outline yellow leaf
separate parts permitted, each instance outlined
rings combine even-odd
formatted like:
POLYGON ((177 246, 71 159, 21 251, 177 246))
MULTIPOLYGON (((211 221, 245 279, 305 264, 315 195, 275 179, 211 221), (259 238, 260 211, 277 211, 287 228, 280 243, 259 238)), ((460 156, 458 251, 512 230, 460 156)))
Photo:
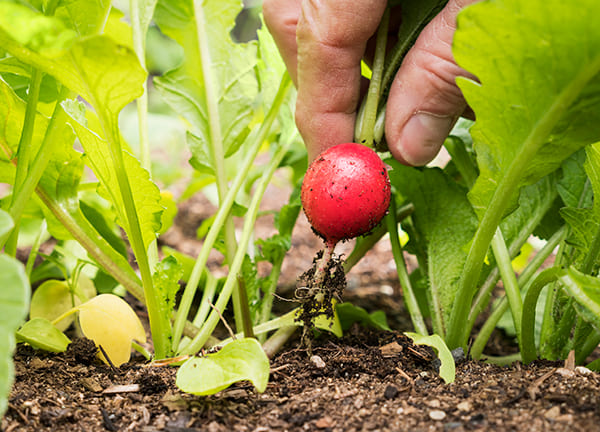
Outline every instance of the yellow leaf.
MULTIPOLYGON (((135 340, 141 342, 146 342, 146 334, 141 322, 129 304, 119 297, 112 294, 102 294, 79 306, 79 319, 81 328, 85 336, 93 341, 104 350, 112 363, 117 367, 129 361, 131 352, 131 342, 135 340)), ((99 355, 102 360, 108 363, 101 352, 99 355)))

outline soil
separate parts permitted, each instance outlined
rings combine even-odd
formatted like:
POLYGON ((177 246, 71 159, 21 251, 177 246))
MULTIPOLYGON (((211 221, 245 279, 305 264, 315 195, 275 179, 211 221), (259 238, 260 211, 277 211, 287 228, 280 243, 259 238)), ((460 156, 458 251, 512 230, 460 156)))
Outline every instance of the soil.
MULTIPOLYGON (((151 366, 135 353, 131 362, 116 370, 96 360, 94 345, 84 339, 75 339, 65 354, 48 354, 20 345, 15 354, 15 382, 1 426, 3 431, 165 431, 170 432, 215 431, 459 431, 488 430, 511 431, 596 431, 600 422, 600 375, 567 362, 538 361, 528 365, 517 363, 505 367, 466 359, 458 359, 456 381, 446 385, 436 372, 437 363, 432 349, 414 345, 400 332, 412 329, 400 298, 400 290, 389 245, 383 240, 347 275, 347 288, 342 298, 370 311, 379 310, 386 312, 392 332, 376 331, 355 325, 340 339, 325 334, 312 342, 310 354, 295 337, 271 360, 271 378, 266 391, 259 395, 249 383, 239 383, 213 396, 201 397, 184 394, 175 386, 176 368, 151 366)), ((286 298, 293 297, 297 278, 308 268, 320 245, 302 216, 283 270, 279 295, 286 298)), ((195 227, 213 211, 203 198, 194 198, 182 208, 175 225, 162 239, 163 243, 190 253, 197 253, 195 227)), ((487 349, 489 354, 499 355, 514 352, 514 343, 497 332, 487 349)), ((269 235, 272 223, 267 216, 257 226, 257 237, 269 235)), ((221 271, 218 255, 211 262, 212 270, 221 271)), ((339 246, 337 253, 348 253, 352 244, 339 246)), ((282 309, 291 307, 279 298, 275 304, 282 309)))

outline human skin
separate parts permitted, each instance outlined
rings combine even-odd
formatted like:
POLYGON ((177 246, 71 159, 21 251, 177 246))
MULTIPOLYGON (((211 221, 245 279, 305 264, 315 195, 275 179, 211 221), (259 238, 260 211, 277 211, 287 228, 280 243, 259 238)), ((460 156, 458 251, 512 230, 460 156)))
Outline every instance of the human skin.
MULTIPOLYGON (((265 21, 276 42, 288 70, 297 89, 296 123, 306 145, 310 161, 327 148, 339 143, 353 141, 354 126, 361 96, 361 76, 360 63, 368 51, 369 41, 376 32, 387 5, 387 0, 263 0, 263 10, 265 21)), ((456 16, 461 9, 478 0, 450 0, 445 7, 424 29, 406 56, 392 84, 387 102, 385 131, 387 144, 393 156, 402 163, 417 166, 424 165, 435 157, 455 122, 468 108, 460 90, 456 85, 456 76, 472 77, 456 65, 452 55, 451 44, 456 25, 456 16)))

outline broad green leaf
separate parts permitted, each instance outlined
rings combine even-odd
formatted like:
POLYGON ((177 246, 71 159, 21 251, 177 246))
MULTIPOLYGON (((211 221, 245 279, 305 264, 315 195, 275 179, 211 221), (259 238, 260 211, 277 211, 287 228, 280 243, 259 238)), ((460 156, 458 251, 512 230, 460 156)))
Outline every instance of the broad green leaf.
POLYGON ((591 208, 592 204, 592 193, 589 187, 588 177, 583 166, 586 160, 586 152, 584 148, 576 152, 563 163, 562 168, 562 175, 557 185, 558 192, 564 204, 568 207, 576 207, 591 208))
POLYGON ((248 132, 248 125, 253 115, 252 105, 258 90, 254 69, 256 62, 256 43, 235 44, 228 35, 235 24, 235 19, 242 7, 241 2, 234 0, 212 1, 202 2, 163 0, 158 3, 155 12, 155 20, 162 32, 180 44, 184 48, 185 56, 182 64, 176 69, 155 80, 155 84, 167 102, 191 124, 191 132, 197 139, 193 148, 193 156, 204 164, 207 154, 213 170, 214 159, 209 145, 209 124, 216 119, 210 117, 207 105, 207 89, 202 71, 203 63, 210 64, 214 81, 208 84, 218 103, 218 114, 225 155, 229 156, 236 152, 243 138, 248 132), (198 39, 198 31, 207 31, 207 38, 210 44, 207 52, 201 52, 198 39), (203 22, 197 22, 194 9, 195 5, 202 8, 203 22))
POLYGON ((359 323, 364 326, 389 331, 391 330, 388 325, 386 316, 384 312, 380 310, 369 313, 363 308, 359 307, 347 302, 336 305, 336 310, 339 316, 340 322, 343 330, 347 330, 355 323, 359 323))
POLYGON ((458 28, 454 37, 453 54, 458 64, 477 77, 477 81, 459 77, 458 83, 467 101, 476 114, 477 120, 471 131, 481 174, 469 195, 479 219, 487 211, 497 218, 514 208, 520 187, 534 182, 558 168, 567 157, 584 146, 600 139, 600 130, 597 126, 600 121, 600 28, 592 18, 600 12, 600 4, 595 0, 581 0, 576 6, 559 0, 531 0, 527 2, 516 0, 500 0, 492 2, 481 2, 464 9, 458 16, 458 28))
MULTIPOLYGON (((52 57, 44 56, 45 50, 34 49, 21 40, 20 34, 21 28, 14 26, 5 26, 0 24, 0 45, 8 52, 25 63, 53 76, 63 84, 78 94, 95 108, 99 116, 104 118, 105 134, 116 134, 110 127, 116 126, 116 116, 124 106, 142 94, 146 74, 140 65, 134 52, 129 48, 116 42, 108 36, 100 35, 77 39, 69 44, 61 44, 52 57)), ((28 14, 22 21, 24 27, 34 26, 38 19, 47 17, 28 14)), ((72 31, 60 28, 56 31, 71 35, 72 31)))
POLYGON ((16 333, 16 338, 19 343, 26 343, 35 348, 51 352, 64 352, 71 341, 62 331, 53 325, 48 319, 39 317, 32 318, 23 325, 16 333))
MULTIPOLYGON (((0 119, 2 119, 0 126, 0 160, 5 161, 11 161, 16 155, 24 121, 26 105, 3 80, 0 79, 0 119)), ((42 141, 47 127, 48 121, 45 117, 37 114, 32 139, 33 151, 37 152, 42 141)), ((14 182, 14 178, 10 178, 10 183, 14 182)), ((4 176, 3 172, 0 177, 4 176)))
MULTIPOLYGON (((37 318, 43 318, 49 321, 52 321, 79 304, 86 300, 95 296, 96 292, 95 288, 91 280, 84 275, 80 275, 78 279, 78 292, 72 292, 66 281, 52 280, 48 280, 42 283, 34 292, 31 299, 30 312, 30 319, 37 318)), ((60 331, 65 331, 73 321, 74 317, 70 316, 56 323, 56 328, 60 331)))
MULTIPOLYGON (((401 195, 415 206, 413 217, 414 224, 423 240, 427 256, 427 268, 431 306, 437 310, 436 314, 440 320, 443 312, 444 322, 449 318, 454 302, 455 294, 467 255, 465 247, 472 238, 476 227, 476 217, 466 195, 466 190, 451 180, 439 169, 428 168, 421 170, 407 167, 393 160, 386 160, 393 167, 389 172, 391 182, 401 195)), ((439 322, 435 325, 444 325, 439 322)))
MULTIPOLYGON (((102 186, 99 193, 114 205, 117 216, 117 222, 129 235, 130 231, 128 219, 125 214, 125 208, 115 167, 106 157, 107 142, 84 126, 79 121, 73 120, 72 125, 85 151, 84 159, 94 172, 100 181, 102 186)), ((161 197, 158 187, 150 180, 148 172, 144 169, 136 158, 127 152, 123 152, 126 173, 133 192, 133 196, 144 243, 145 248, 156 238, 156 233, 160 230, 161 214, 164 208, 160 205, 161 197)))
POLYGON ((196 395, 211 395, 225 389, 235 382, 250 380, 259 393, 264 392, 268 383, 270 371, 269 361, 261 346, 256 339, 250 338, 233 340, 216 353, 207 355, 203 357, 194 357, 185 362, 177 372, 176 384, 182 391, 196 395))
MULTIPOLYGON (((102 294, 78 306, 80 327, 85 336, 93 341, 104 350, 112 363, 117 367, 129 361, 131 352, 131 344, 133 340, 144 343, 146 339, 146 334, 141 322, 129 304, 119 297, 111 294, 102 294)), ((99 357, 106 362, 104 355, 100 352, 99 357)))
POLYGON ((179 282, 182 278, 184 270, 183 267, 174 256, 170 255, 165 258, 157 264, 153 277, 153 284, 158 302, 160 313, 160 317, 164 322, 163 328, 168 329, 169 333, 167 338, 171 339, 171 319, 176 303, 176 297, 180 287, 179 282))
MULTIPOLYGON (((586 159, 583 165, 586 177, 589 181, 593 194, 594 199, 591 208, 581 207, 585 205, 572 199, 573 206, 564 208, 560 210, 560 214, 571 228, 571 233, 568 239, 569 243, 576 247, 579 252, 576 262, 581 263, 584 258, 589 252, 595 237, 600 229, 600 143, 596 143, 585 148, 586 159)), ((581 196, 579 202, 585 197, 585 186, 583 191, 576 190, 581 196)))
POLYGON ((596 331, 600 331, 600 280, 599 278, 586 275, 578 271, 574 267, 568 268, 567 275, 560 278, 561 282, 568 293, 577 303, 577 311, 581 317, 595 327, 596 331))
POLYGON ((50 57, 59 55, 72 44, 76 36, 75 32, 65 27, 61 20, 54 17, 47 17, 40 13, 38 13, 27 7, 10 2, 0 2, 0 46, 10 52, 5 43, 8 33, 19 44, 25 49, 50 57))
POLYGON ((111 7, 111 1, 107 0, 61 0, 59 3, 55 13, 56 17, 61 19, 67 26, 77 32, 78 36, 91 36, 101 32, 106 22, 109 11, 111 7))
POLYGON ((451 352, 442 338, 436 334, 426 336, 415 333, 405 332, 404 334, 410 338, 416 344, 429 346, 435 350, 441 363, 440 365, 439 374, 446 384, 449 384, 454 382, 456 374, 455 367, 455 362, 451 352))
POLYGON ((7 407, 8 397, 14 378, 14 371, 12 357, 15 346, 15 332, 25 318, 27 313, 30 295, 30 286, 23 265, 15 259, 4 254, 0 254, 0 298, 0 417, 4 415, 7 407))

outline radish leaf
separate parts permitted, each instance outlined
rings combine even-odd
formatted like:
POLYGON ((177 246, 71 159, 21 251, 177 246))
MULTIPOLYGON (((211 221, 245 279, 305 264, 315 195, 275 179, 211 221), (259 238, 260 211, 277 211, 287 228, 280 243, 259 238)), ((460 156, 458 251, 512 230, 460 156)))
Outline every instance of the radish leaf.
POLYGON ((209 395, 214 394, 228 387, 235 382, 247 380, 252 382, 256 389, 260 393, 264 392, 268 384, 270 369, 269 361, 261 346, 255 338, 245 338, 232 341, 216 353, 207 355, 203 357, 193 357, 184 363, 177 372, 176 384, 182 391, 197 395, 209 395))

